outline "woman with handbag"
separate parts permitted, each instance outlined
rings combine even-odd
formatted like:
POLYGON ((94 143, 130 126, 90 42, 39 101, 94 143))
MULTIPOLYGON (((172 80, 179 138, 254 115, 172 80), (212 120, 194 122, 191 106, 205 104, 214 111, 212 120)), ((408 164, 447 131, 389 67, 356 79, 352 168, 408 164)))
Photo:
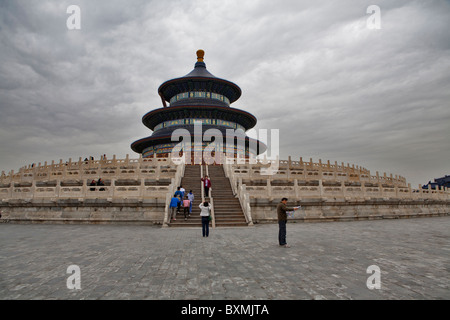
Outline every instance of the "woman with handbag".
POLYGON ((200 215, 202 218, 202 231, 203 237, 208 237, 209 235, 209 225, 211 210, 211 208, 208 202, 204 201, 206 202, 200 204, 199 207, 201 210, 200 215))

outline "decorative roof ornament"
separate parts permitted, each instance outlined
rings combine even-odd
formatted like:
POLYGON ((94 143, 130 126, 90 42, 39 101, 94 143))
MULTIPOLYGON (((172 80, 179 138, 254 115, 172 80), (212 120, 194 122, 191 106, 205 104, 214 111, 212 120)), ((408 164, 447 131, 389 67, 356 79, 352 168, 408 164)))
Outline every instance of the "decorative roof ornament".
POLYGON ((200 62, 204 62, 204 54, 205 54, 204 50, 200 49, 196 52, 197 54, 197 61, 200 62))

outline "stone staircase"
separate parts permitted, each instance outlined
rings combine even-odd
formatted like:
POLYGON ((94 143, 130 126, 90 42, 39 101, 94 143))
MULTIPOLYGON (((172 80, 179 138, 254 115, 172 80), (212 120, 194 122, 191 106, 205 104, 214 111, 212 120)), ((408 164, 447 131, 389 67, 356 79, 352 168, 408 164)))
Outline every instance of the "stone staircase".
POLYGON ((191 189, 194 195, 194 201, 192 207, 192 212, 190 217, 188 217, 186 221, 184 219, 183 208, 181 208, 181 212, 177 215, 177 220, 175 221, 172 220, 170 224, 171 227, 201 227, 201 221, 199 204, 200 204, 202 200, 201 195, 201 176, 200 172, 201 166, 199 165, 186 165, 184 175, 181 181, 181 185, 186 191, 185 196, 191 189))
MULTIPOLYGON (((209 175, 212 186, 212 194, 214 205, 215 223, 217 227, 230 227, 247 226, 246 220, 244 215, 238 198, 234 197, 229 179, 225 175, 222 165, 208 166, 209 175)), ((170 223, 170 227, 201 227, 201 221, 199 205, 201 202, 201 185, 200 165, 186 165, 184 176, 181 181, 181 185, 185 188, 187 193, 191 190, 193 191, 195 198, 193 205, 191 216, 184 220, 183 209, 177 216, 177 220, 170 223)), ((206 169, 203 165, 203 176, 206 176, 206 169)), ((207 197, 205 200, 208 201, 207 197)))
POLYGON ((229 179, 225 175, 222 165, 214 165, 208 167, 209 175, 212 186, 212 195, 214 203, 215 222, 217 227, 222 227, 231 226, 235 227, 240 226, 248 226, 238 198, 236 198, 233 194, 229 179))

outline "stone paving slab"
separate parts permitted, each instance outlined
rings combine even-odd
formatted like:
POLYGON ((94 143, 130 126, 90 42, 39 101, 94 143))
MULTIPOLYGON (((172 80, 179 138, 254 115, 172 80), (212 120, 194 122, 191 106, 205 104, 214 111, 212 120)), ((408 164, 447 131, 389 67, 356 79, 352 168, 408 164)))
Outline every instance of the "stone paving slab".
POLYGON ((87 225, 42 225, 0 224, 0 300, 60 299, 77 299, 224 300, 265 300, 330 299, 334 300, 363 299, 450 299, 450 217, 431 218, 318 223, 287 223, 287 238, 291 248, 280 248, 277 243, 278 224, 269 224, 246 228, 223 228, 211 229, 209 238, 202 238, 200 228, 165 228, 141 226, 87 225), (67 280, 73 275, 66 270, 71 264, 80 267, 80 289, 68 289, 67 280), (380 289, 368 289, 367 280, 373 275, 366 270, 371 264, 380 268, 380 289))

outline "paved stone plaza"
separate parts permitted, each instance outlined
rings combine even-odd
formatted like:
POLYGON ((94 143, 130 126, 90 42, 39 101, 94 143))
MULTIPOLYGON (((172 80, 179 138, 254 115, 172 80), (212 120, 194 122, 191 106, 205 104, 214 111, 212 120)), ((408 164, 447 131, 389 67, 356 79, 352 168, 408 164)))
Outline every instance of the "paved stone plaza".
POLYGON ((278 224, 259 225, 249 228, 224 228, 212 230, 209 238, 202 238, 200 229, 177 228, 163 229, 159 227, 103 225, 34 225, 0 224, 0 299, 172 299, 185 300, 204 299, 234 300, 353 299, 450 299, 450 269, 450 217, 319 223, 289 223, 287 229, 290 248, 282 248, 277 245, 278 224), (66 271, 70 265, 79 265, 81 290, 67 288, 67 279, 72 276, 66 271), (380 267, 380 289, 368 289, 366 281, 373 275, 366 270, 371 264, 380 267))

